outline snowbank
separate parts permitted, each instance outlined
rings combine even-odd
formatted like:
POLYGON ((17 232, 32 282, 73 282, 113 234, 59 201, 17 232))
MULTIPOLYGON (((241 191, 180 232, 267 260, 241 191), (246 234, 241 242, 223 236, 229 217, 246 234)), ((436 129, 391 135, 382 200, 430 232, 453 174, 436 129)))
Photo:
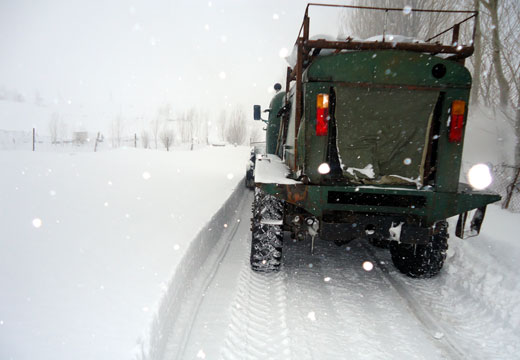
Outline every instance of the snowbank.
POLYGON ((187 252, 190 242, 241 183, 249 151, 247 147, 218 147, 192 151, 165 152, 127 149, 97 153, 51 153, 16 151, 0 151, 0 167, 4 170, 0 179, 0 289, 0 359, 127 359, 135 356, 135 345, 144 341, 137 338, 147 331, 176 267, 187 252))

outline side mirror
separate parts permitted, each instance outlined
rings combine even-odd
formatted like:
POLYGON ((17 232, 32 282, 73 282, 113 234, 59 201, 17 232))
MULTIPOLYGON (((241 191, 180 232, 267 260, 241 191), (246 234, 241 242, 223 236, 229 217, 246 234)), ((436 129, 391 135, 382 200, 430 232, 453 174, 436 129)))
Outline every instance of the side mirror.
POLYGON ((261 117, 261 106, 259 105, 254 105, 254 120, 262 120, 261 117))

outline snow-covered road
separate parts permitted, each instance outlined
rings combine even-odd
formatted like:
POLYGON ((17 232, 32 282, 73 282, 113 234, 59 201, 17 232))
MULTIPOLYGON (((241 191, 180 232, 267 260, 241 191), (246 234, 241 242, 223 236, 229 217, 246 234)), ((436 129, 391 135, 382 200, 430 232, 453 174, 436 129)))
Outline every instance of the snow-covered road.
MULTIPOLYGON (((172 330, 164 354, 157 354, 160 359, 346 359, 467 359, 515 358, 518 348, 518 335, 504 328, 505 322, 497 323, 492 308, 482 308, 482 304, 474 301, 469 289, 461 286, 452 277, 466 276, 465 271, 453 271, 458 263, 453 249, 445 270, 439 277, 428 280, 414 280, 397 273, 386 250, 374 248, 359 239, 346 246, 338 247, 331 243, 317 242, 314 254, 310 254, 310 244, 296 243, 286 236, 284 247, 284 267, 279 273, 264 274, 251 271, 249 265, 250 235, 250 212, 252 193, 245 191, 233 219, 227 221, 233 226, 218 242, 218 253, 205 264, 206 268, 188 277, 194 290, 183 299, 190 304, 190 313, 177 318, 169 325, 172 330), (362 265, 366 260, 375 265, 372 271, 366 271, 362 265)), ((461 251, 462 247, 455 243, 455 251, 461 251)))

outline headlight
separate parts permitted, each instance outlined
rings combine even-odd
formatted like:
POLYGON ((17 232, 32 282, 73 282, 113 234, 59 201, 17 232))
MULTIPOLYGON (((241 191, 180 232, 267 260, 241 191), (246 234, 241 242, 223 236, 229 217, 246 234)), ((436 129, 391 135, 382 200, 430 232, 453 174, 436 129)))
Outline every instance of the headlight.
POLYGON ((484 164, 476 164, 470 169, 467 175, 468 180, 470 184, 474 189, 478 190, 482 190, 488 187, 492 183, 492 178, 490 170, 488 166, 484 164))

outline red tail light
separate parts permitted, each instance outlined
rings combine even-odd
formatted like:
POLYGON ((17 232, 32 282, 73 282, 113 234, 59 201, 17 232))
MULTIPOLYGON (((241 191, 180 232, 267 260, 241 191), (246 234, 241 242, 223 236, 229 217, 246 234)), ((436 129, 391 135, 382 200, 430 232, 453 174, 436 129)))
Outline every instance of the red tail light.
POLYGON ((455 142, 459 143, 462 139, 464 121, 465 109, 466 105, 465 101, 459 100, 453 100, 451 108, 451 117, 449 133, 449 142, 455 142))
POLYGON ((326 136, 328 133, 329 109, 329 94, 317 94, 317 101, 316 124, 316 136, 326 136))

